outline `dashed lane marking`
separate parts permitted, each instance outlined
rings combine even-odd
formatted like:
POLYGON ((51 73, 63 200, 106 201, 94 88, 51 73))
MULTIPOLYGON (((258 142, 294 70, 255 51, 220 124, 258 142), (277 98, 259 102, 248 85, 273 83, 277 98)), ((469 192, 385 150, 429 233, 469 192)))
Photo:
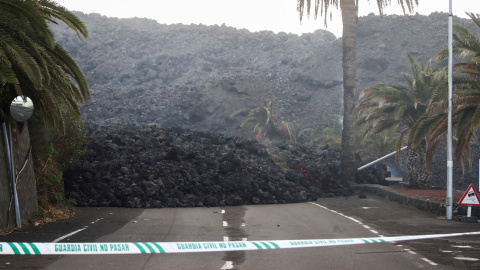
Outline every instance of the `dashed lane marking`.
POLYGON ((452 245, 452 247, 459 248, 471 248, 473 247, 468 245, 460 246, 452 245))
POLYGON ((409 252, 407 253, 413 254, 411 255, 417 254, 417 253, 409 249, 405 249, 403 250, 409 252))
POLYGON ((473 261, 479 261, 480 259, 476 258, 464 257, 461 256, 457 257, 453 257, 458 260, 473 261))
POLYGON ((427 258, 420 258, 431 265, 435 266, 438 265, 438 264, 432 261, 427 258))
POLYGON ((233 269, 233 262, 231 261, 226 261, 224 265, 223 264, 222 268, 219 268, 223 270, 224 269, 233 269))

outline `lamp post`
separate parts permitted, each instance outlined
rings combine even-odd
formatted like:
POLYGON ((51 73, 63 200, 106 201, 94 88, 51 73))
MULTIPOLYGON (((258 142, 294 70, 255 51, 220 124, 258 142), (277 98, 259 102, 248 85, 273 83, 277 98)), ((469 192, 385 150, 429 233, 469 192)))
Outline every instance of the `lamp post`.
POLYGON ((453 172, 452 137, 452 99, 453 95, 452 84, 452 71, 453 73, 452 64, 452 53, 453 49, 452 42, 452 29, 453 19, 452 4, 452 0, 449 0, 449 6, 448 29, 448 49, 449 53, 448 58, 448 119, 447 142, 447 191, 445 204, 446 206, 446 220, 452 220, 453 201, 452 196, 453 198, 453 172))

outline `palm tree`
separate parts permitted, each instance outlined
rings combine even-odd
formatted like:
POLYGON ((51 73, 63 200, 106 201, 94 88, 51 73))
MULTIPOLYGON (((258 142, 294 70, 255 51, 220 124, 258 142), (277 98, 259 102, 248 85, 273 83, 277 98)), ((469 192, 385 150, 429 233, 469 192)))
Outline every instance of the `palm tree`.
MULTIPOLYGON (((391 128, 370 136, 364 137, 364 131, 360 130, 356 131, 357 136, 356 153, 364 163, 370 162, 380 157, 384 156, 393 152, 397 147, 399 138, 396 133, 396 128, 391 128)), ((398 154, 397 159, 401 157, 398 154)))
POLYGON ((301 138, 305 138, 308 142, 315 143, 322 145, 328 145, 334 148, 340 148, 341 144, 342 122, 341 116, 337 115, 326 115, 323 120, 323 124, 320 126, 308 127, 304 128, 299 132, 298 137, 301 138))
MULTIPOLYGON (((53 1, 49 0, 0 0, 0 111, 7 111, 10 102, 18 95, 25 95, 31 98, 35 106, 34 123, 36 118, 41 118, 43 128, 54 134, 63 134, 69 131, 69 122, 72 115, 77 121, 79 117, 78 103, 82 102, 90 97, 88 85, 86 80, 80 69, 65 49, 56 42, 53 34, 49 28, 49 23, 63 22, 76 32, 79 38, 88 36, 87 29, 75 15, 53 1)), ((36 179, 31 169, 25 169, 25 173, 17 175, 22 183, 30 188, 19 193, 23 196, 32 198, 36 195, 38 199, 42 194, 37 194, 34 187, 40 176, 36 179)), ((16 150, 21 151, 30 145, 34 148, 43 146, 30 144, 28 128, 21 132, 12 128, 12 135, 20 145, 26 146, 16 150)), ((57 188, 62 191, 61 171, 55 175, 49 174, 49 183, 57 186, 49 185, 49 189, 45 194, 49 194, 57 188)), ((29 153, 25 150, 21 155, 16 154, 14 158, 18 161, 22 160, 26 168, 32 168, 33 160, 29 153), (23 161, 25 154, 29 158, 23 161)), ((23 207, 21 216, 35 214, 36 207, 23 207)), ((35 170, 49 160, 42 163, 37 163, 35 170)), ((35 134, 41 133, 40 129, 36 129, 35 134)), ((11 120, 10 125, 15 126, 15 122, 11 120)), ((62 153, 66 149, 57 149, 62 153)))
POLYGON ((75 15, 53 1, 49 0, 30 0, 22 1, 0 0, 0 57, 0 105, 4 109, 16 95, 26 95, 30 97, 46 122, 51 122, 55 126, 63 124, 62 112, 66 110, 79 116, 78 103, 90 97, 87 81, 78 66, 65 49, 55 42, 54 36, 47 24, 62 21, 76 31, 80 38, 88 36, 87 29, 75 15))
MULTIPOLYGON (((475 133, 480 125, 480 37, 478 37, 471 31, 461 25, 454 25, 453 42, 453 55, 465 61, 454 64, 455 74, 453 81, 455 88, 453 99, 453 114, 452 118, 455 129, 455 159, 465 168, 465 150, 470 164, 472 156, 470 141, 475 138, 475 133)), ((446 134, 447 126, 446 112, 445 110, 438 116, 425 119, 423 125, 435 131, 430 138, 432 142, 432 153, 440 140, 446 134)), ((479 28, 480 26, 480 14, 466 13, 479 28)), ((442 98, 436 104, 440 109, 446 109, 447 98, 443 92, 442 98)), ((448 49, 445 49, 436 55, 436 60, 441 60, 448 57, 448 49)))
POLYGON ((251 109, 242 109, 235 112, 230 116, 232 117, 237 116, 245 113, 249 113, 248 114, 242 123, 240 127, 246 127, 253 128, 253 131, 257 133, 255 138, 279 138, 288 137, 292 141, 296 142, 296 135, 294 127, 292 123, 287 121, 281 120, 282 129, 280 131, 275 124, 277 118, 273 113, 273 108, 272 101, 263 100, 261 105, 255 108, 251 109))
MULTIPOLYGON (((419 63, 415 61, 411 55, 407 54, 409 59, 412 74, 402 74, 408 84, 381 84, 375 85, 363 91, 360 96, 361 100, 356 108, 360 115, 355 124, 361 126, 365 127, 365 137, 391 129, 396 129, 400 134, 397 148, 400 149, 404 137, 408 137, 415 124, 420 118, 426 114, 433 95, 439 89, 445 86, 447 77, 444 69, 433 69, 431 65, 430 59, 425 66, 423 60, 419 63)), ((428 188, 431 184, 431 174, 426 168, 426 139, 421 140, 417 145, 413 145, 411 138, 406 142, 409 146, 407 153, 407 174, 410 186, 421 188, 428 188)))
MULTIPOLYGON (((354 109, 356 102, 355 93, 356 95, 356 29, 358 17, 358 0, 316 0, 314 8, 315 19, 317 17, 320 9, 320 15, 325 17, 325 26, 327 23, 327 15, 329 10, 332 6, 337 9, 340 7, 342 16, 343 30, 342 38, 343 52, 342 64, 343 68, 343 81, 344 91, 343 100, 344 106, 343 117, 342 146, 340 158, 341 164, 340 180, 344 186, 350 182, 354 182, 356 170, 355 154, 355 136, 352 127, 355 120, 354 109)), ((311 6, 311 0, 297 0, 297 9, 299 13, 301 22, 304 13, 305 5, 307 8, 307 15, 310 16, 311 6)), ((405 14, 407 8, 409 12, 413 12, 413 4, 418 5, 418 0, 398 0, 405 14)), ((383 8, 392 3, 388 0, 377 0, 377 2, 380 14, 383 15, 383 8)))

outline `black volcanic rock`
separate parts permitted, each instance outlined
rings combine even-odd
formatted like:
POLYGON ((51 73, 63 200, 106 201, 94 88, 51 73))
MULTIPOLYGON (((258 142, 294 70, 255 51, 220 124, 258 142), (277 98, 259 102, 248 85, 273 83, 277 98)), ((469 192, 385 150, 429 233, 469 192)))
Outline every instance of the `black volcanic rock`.
POLYGON ((227 137, 199 131, 185 131, 177 129, 163 129, 156 126, 131 126, 127 125, 107 126, 92 125, 87 127, 90 143, 87 153, 81 161, 81 166, 75 170, 65 173, 64 178, 66 196, 75 199, 80 206, 143 207, 182 207, 301 202, 315 200, 320 196, 331 194, 343 195, 349 191, 338 184, 338 152, 332 149, 282 142, 259 141, 236 137, 227 137))

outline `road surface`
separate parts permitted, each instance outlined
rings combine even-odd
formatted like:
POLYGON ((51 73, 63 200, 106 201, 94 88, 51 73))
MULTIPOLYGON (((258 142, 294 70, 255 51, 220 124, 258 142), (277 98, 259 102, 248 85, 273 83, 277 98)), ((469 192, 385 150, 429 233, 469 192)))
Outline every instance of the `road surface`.
MULTIPOLYGON (((25 228, 0 237, 0 242, 57 242, 61 243, 80 242, 171 242, 198 241, 243 241, 360 238, 407 235, 480 231, 480 224, 470 224, 443 220, 420 211, 370 196, 366 199, 361 199, 353 197, 321 198, 317 202, 279 205, 253 205, 233 207, 198 208, 131 209, 113 208, 79 208, 79 212, 75 218, 57 223, 25 228)), ((273 250, 197 253, 122 255, 15 256, 0 256, 0 269, 170 269, 397 269, 480 269, 480 236, 427 239, 428 240, 327 247, 273 250)))

